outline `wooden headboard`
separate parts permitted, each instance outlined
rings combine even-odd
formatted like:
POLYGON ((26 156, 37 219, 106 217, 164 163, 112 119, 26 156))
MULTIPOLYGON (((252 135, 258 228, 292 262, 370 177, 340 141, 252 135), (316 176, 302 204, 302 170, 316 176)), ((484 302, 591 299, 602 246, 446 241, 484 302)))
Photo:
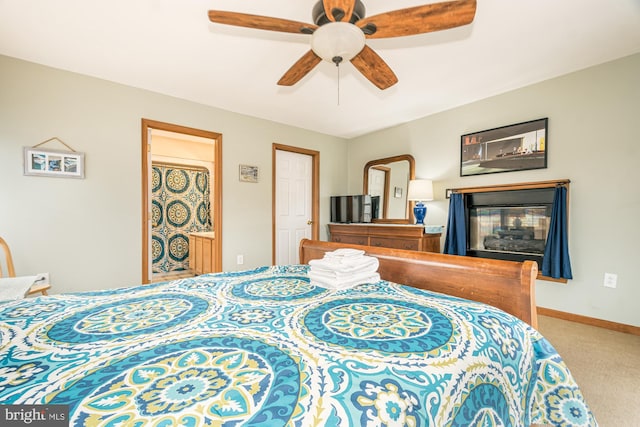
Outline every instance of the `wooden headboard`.
POLYGON ((521 319, 537 329, 537 319, 534 287, 538 269, 536 263, 532 261, 517 262, 403 250, 303 239, 300 244, 300 262, 306 264, 313 259, 320 259, 327 252, 346 247, 365 250, 366 255, 379 258, 379 272, 382 279, 423 289, 442 293, 485 303, 501 309, 521 319))

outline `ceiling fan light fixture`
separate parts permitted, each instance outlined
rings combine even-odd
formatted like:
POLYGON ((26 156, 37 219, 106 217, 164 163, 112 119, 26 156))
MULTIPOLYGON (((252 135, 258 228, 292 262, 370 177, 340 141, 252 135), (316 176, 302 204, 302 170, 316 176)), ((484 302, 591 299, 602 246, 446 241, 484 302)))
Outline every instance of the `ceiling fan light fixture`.
POLYGON ((443 30, 469 24, 474 21, 477 0, 448 0, 384 12, 373 16, 365 17, 365 8, 361 0, 317 0, 312 10, 313 24, 279 18, 218 10, 208 10, 209 20, 214 23, 272 31, 299 34, 311 34, 311 48, 287 70, 277 83, 282 86, 292 86, 298 82, 323 60, 334 63, 339 76, 340 64, 348 60, 363 76, 381 90, 385 90, 398 82, 398 78, 387 64, 375 51, 365 44, 365 40, 416 35, 443 30))
POLYGON ((311 41, 311 47, 315 54, 326 61, 338 64, 343 61, 349 61, 359 53, 365 47, 365 36, 361 29, 352 24, 343 22, 333 22, 321 26, 313 33, 311 41))

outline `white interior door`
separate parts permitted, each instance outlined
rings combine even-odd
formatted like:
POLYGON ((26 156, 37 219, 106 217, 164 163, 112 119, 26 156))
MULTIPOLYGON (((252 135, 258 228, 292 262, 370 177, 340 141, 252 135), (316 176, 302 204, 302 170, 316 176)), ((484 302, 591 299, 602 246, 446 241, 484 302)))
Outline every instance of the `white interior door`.
POLYGON ((299 263, 298 245, 302 238, 312 238, 312 191, 313 161, 312 156, 283 150, 276 150, 276 213, 275 218, 276 224, 275 243, 276 253, 275 261, 277 265, 294 264, 299 263))

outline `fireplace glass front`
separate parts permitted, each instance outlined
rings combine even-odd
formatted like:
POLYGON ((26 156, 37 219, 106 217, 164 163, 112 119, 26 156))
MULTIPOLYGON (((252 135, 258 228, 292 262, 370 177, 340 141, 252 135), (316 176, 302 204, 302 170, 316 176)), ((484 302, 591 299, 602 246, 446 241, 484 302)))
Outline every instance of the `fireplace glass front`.
POLYGON ((550 208, 546 206, 490 207, 472 207, 469 211, 469 249, 473 251, 493 252, 506 254, 543 255, 550 222, 550 208))

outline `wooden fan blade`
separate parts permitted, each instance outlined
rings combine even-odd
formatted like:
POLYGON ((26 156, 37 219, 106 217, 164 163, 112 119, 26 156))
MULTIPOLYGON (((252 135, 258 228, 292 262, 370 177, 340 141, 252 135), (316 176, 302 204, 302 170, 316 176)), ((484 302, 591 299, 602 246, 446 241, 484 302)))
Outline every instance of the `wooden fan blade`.
POLYGON ((447 29, 468 24, 473 21, 476 10, 476 0, 455 0, 402 9, 368 17, 358 21, 356 25, 362 29, 367 38, 383 38, 414 35, 447 29))
POLYGON ((208 14, 210 20, 215 23, 258 29, 283 32, 310 34, 317 29, 317 25, 277 18, 226 11, 210 10, 208 14))
POLYGON ((311 50, 310 50, 298 60, 281 78, 278 82, 278 85, 285 86, 292 86, 295 84, 310 72, 322 59, 311 50))
POLYGON ((370 48, 366 44, 362 51, 357 55, 351 59, 351 63, 371 82, 380 89, 384 90, 392 86, 398 82, 398 78, 395 74, 382 58, 370 48))
POLYGON ((323 0, 324 9, 327 17, 330 21, 336 22, 348 22, 351 18, 355 6, 356 0, 323 0))

